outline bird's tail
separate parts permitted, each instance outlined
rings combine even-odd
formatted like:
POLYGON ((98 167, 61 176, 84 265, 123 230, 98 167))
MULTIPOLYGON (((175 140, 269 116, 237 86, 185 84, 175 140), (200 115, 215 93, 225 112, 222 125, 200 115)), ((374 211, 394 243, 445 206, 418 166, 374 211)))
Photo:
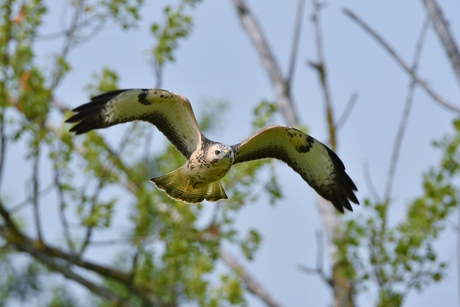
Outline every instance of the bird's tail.
POLYGON ((205 199, 209 201, 217 201, 221 199, 226 199, 228 198, 219 180, 209 184, 201 184, 197 187, 193 187, 181 171, 181 167, 165 175, 150 179, 157 187, 157 188, 166 192, 169 197, 189 203, 197 203, 202 201, 205 199))

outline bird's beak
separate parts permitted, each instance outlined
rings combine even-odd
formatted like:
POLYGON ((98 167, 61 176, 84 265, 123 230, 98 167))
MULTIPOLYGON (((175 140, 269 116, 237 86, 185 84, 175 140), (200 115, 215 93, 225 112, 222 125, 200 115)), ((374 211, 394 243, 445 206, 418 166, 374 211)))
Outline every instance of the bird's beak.
POLYGON ((223 151, 225 157, 230 158, 231 156, 231 151, 227 149, 225 149, 224 152, 223 151))

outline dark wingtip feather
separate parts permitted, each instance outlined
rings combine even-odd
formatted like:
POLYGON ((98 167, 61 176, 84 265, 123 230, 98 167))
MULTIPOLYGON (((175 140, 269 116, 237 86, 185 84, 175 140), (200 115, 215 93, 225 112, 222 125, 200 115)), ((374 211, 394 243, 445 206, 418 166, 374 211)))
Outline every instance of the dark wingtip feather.
POLYGON ((111 91, 92 97, 90 102, 84 104, 73 109, 72 111, 76 113, 65 121, 67 123, 78 123, 73 127, 68 131, 73 132, 77 135, 85 133, 95 129, 104 128, 106 127, 100 115, 101 109, 106 103, 127 89, 122 89, 120 90, 115 90, 111 91))
POLYGON ((345 167, 343 163, 337 155, 330 149, 326 147, 328 150, 329 155, 334 165, 335 173, 337 177, 335 190, 330 200, 336 209, 342 213, 344 213, 343 207, 344 208, 352 212, 353 210, 350 201, 358 205, 360 204, 354 192, 357 191, 357 187, 352 180, 345 171, 345 167))

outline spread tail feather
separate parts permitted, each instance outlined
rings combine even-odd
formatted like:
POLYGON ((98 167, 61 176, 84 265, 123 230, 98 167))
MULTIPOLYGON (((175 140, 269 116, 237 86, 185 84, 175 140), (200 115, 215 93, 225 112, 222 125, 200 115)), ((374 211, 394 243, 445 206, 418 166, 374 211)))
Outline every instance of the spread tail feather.
POLYGON ((201 202, 205 199, 212 202, 228 198, 219 180, 209 184, 201 184, 197 187, 193 187, 192 183, 185 177, 180 168, 165 175, 150 179, 157 187, 157 188, 166 192, 169 197, 189 203, 196 203, 201 202))

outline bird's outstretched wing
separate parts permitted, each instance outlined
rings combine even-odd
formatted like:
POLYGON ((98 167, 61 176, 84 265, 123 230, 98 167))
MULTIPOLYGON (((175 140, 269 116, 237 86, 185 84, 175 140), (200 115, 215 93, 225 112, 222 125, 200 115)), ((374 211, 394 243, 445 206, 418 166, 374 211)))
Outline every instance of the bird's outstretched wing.
POLYGON ((236 154, 234 164, 254 160, 266 158, 275 158, 281 160, 286 163, 304 179, 319 195, 328 200, 334 205, 336 209, 343 213, 345 208, 352 211, 349 200, 359 205, 359 203, 354 193, 357 189, 354 183, 346 173, 344 165, 337 155, 331 150, 323 144, 310 136, 296 129, 276 125, 272 125, 264 128, 255 133, 240 143, 232 146, 236 154))
POLYGON ((151 123, 156 126, 185 157, 189 158, 191 154, 197 147, 201 140, 202 135, 189 101, 184 97, 168 91, 159 89, 128 89, 124 90, 117 90, 109 92, 93 97, 90 102, 73 109, 76 114, 65 121, 68 123, 78 123, 69 130, 78 134, 82 134, 94 129, 104 128, 118 124, 137 120, 146 121, 151 123))

